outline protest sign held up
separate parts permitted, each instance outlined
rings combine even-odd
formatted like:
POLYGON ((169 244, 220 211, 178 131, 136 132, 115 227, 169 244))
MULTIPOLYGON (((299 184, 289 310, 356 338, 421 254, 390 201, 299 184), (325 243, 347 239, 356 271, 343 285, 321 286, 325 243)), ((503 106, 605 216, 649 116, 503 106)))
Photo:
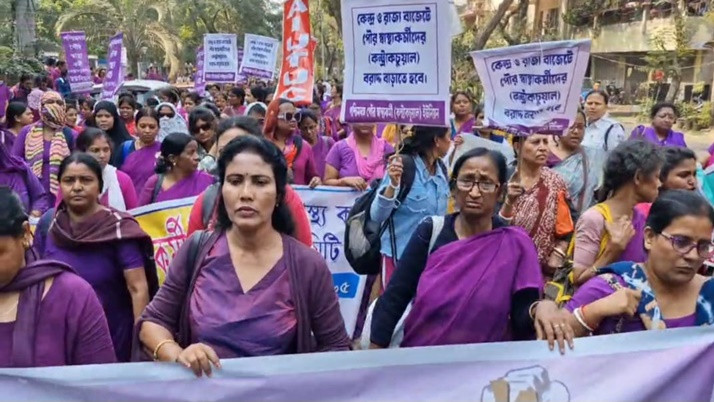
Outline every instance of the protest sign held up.
POLYGON ((244 56, 241 63, 239 71, 242 74, 267 79, 272 79, 274 75, 277 58, 278 49, 280 42, 276 39, 259 35, 250 34, 246 34, 244 41, 244 56))
POLYGON ((123 33, 119 33, 110 39, 107 55, 107 59, 108 67, 106 76, 103 84, 102 99, 111 99, 116 95, 124 80, 122 61, 123 33))
POLYGON ((570 126, 575 116, 585 73, 589 61, 590 40, 550 42, 479 51, 472 53, 475 65, 484 87, 485 97, 484 107, 485 121, 488 126, 516 134, 529 134, 536 133, 561 135, 570 126))
POLYGON ((223 83, 234 83, 236 79, 238 67, 237 62, 238 58, 237 53, 237 38, 235 34, 219 34, 205 34, 203 47, 204 51, 204 82, 223 83))
POLYGON ((283 32, 283 58, 277 90, 278 98, 284 98, 292 101, 297 105, 308 105, 312 101, 314 82, 314 43, 311 39, 310 18, 308 6, 308 2, 303 0, 287 0, 284 5, 283 32))
POLYGON ((194 82, 194 89, 198 94, 203 95, 205 91, 206 81, 205 83, 204 74, 205 54, 203 46, 199 46, 197 49, 196 58, 196 72, 194 82))
POLYGON ((449 98, 451 67, 450 15, 448 2, 368 0, 342 0, 342 9, 346 68, 341 119, 352 123, 393 122, 397 123, 446 126, 450 112, 449 98))
POLYGON ((86 38, 85 33, 81 31, 76 31, 72 32, 63 32, 61 35, 68 71, 68 79, 72 92, 79 93, 86 93, 91 91, 93 84, 88 56, 86 38))

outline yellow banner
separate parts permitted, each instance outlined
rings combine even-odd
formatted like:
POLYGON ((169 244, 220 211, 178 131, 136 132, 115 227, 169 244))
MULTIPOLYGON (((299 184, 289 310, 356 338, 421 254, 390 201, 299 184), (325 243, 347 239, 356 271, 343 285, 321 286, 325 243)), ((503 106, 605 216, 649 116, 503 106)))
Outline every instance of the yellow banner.
POLYGON ((187 237, 189 216, 196 197, 174 200, 149 205, 129 211, 136 219, 142 228, 152 239, 154 247, 154 255, 160 286, 164 281, 170 264, 175 254, 179 249, 187 237))

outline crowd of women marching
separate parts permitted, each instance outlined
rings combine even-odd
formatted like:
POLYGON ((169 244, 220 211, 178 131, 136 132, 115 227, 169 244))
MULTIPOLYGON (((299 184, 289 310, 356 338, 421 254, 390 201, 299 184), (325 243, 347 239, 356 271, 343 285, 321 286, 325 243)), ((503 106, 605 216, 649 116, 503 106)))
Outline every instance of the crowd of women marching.
POLYGON ((19 96, 6 106, 0 151, 0 366, 21 367, 107 363, 150 359, 175 362, 207 376, 226 358, 347 350, 359 347, 406 347, 542 339, 563 352, 580 336, 713 324, 714 287, 704 264, 713 250, 714 211, 697 183, 700 165, 681 134, 672 129, 678 111, 671 103, 653 106, 650 124, 638 127, 629 135, 607 112, 608 94, 597 90, 588 94, 570 129, 561 136, 508 137, 483 127, 480 109, 466 92, 454 92, 450 127, 358 124, 347 125, 340 121, 341 85, 318 85, 313 105, 301 108, 284 99, 271 99, 274 90, 257 81, 253 86, 208 86, 206 96, 167 87, 140 106, 131 94, 120 94, 115 102, 63 96, 45 87, 35 108, 19 96), (355 334, 347 334, 326 262, 311 247, 310 224, 301 200, 290 184, 339 186, 376 192, 367 216, 381 228, 379 274, 371 276, 355 334), (138 206, 198 195, 189 220, 189 237, 174 258, 165 281, 159 288, 150 238, 127 211, 138 206), (33 234, 28 217, 40 218, 33 234))

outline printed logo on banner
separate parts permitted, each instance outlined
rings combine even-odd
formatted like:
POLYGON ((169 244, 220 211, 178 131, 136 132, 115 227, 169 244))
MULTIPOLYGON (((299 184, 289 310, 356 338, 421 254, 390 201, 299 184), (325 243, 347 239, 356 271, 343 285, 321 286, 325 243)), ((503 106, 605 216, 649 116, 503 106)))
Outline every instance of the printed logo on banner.
POLYGON ((335 291, 339 298, 352 298, 356 297, 357 293, 357 289, 359 284, 360 279, 359 275, 352 273, 337 273, 333 275, 333 280, 335 288, 335 291))
POLYGON ((547 370, 540 366, 532 366, 509 371, 502 377, 491 381, 489 385, 482 390, 481 399, 482 402, 508 402, 512 401, 525 402, 554 401, 565 402, 570 402, 570 393, 567 387, 561 381, 552 381, 547 370))

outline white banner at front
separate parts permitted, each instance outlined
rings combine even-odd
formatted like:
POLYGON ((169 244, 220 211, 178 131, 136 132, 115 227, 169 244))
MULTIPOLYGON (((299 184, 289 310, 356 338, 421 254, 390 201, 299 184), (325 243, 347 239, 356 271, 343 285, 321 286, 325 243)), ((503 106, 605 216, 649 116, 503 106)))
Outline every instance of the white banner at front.
POLYGON ((366 277, 355 273, 345 258, 343 245, 345 224, 349 211, 356 199, 361 193, 348 189, 332 187, 319 187, 315 189, 310 189, 306 186, 293 186, 298 193, 304 204, 309 217, 312 231, 313 248, 323 256, 333 276, 335 290, 339 299, 340 307, 347 331, 351 335, 354 331, 365 285, 366 277))

